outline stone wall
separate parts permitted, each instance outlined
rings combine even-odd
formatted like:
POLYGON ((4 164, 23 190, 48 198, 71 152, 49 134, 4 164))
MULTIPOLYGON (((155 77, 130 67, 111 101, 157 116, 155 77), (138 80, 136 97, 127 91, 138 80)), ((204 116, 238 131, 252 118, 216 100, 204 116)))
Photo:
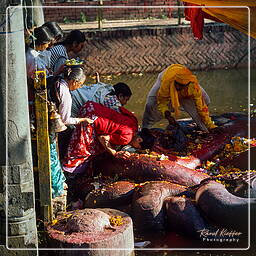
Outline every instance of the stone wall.
MULTIPOLYGON (((89 31, 85 32, 88 41, 83 51, 79 55, 87 60, 88 65, 93 69, 88 72, 97 71, 102 74, 132 73, 161 71, 172 63, 178 63, 186 65, 189 69, 196 70, 219 69, 242 67, 247 67, 248 63, 248 37, 242 33, 226 25, 209 25, 205 26, 203 40, 198 41, 194 40, 190 26, 147 28, 123 29, 100 31, 89 31)), ((255 65, 256 55, 256 40, 251 39, 251 53, 252 65, 255 65)))

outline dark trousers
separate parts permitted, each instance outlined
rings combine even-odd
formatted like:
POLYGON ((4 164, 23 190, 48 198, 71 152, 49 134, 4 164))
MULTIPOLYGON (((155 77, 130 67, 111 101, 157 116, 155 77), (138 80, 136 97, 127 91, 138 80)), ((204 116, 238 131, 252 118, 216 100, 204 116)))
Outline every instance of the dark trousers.
POLYGON ((69 126, 68 126, 66 130, 63 131, 58 133, 58 140, 59 156, 60 160, 63 160, 67 152, 70 141, 74 128, 69 126))

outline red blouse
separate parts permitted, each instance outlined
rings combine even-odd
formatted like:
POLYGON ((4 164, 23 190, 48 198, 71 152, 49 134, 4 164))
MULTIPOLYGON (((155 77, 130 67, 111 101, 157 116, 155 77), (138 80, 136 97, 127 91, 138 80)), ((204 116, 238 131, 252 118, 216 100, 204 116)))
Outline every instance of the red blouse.
POLYGON ((118 145, 124 145, 128 144, 131 140, 133 136, 138 130, 138 122, 136 118, 133 113, 122 107, 120 107, 120 114, 116 111, 106 107, 98 103, 93 102, 89 101, 83 106, 80 113, 81 113, 80 117, 88 117, 93 119, 97 117, 97 118, 94 122, 94 128, 97 135, 110 135, 110 143, 118 145))
POLYGON ((68 149, 68 151, 63 161, 63 170, 69 172, 84 172, 85 170, 82 164, 84 163, 93 157, 101 153, 105 150, 98 139, 98 135, 110 135, 110 144, 121 145, 125 145, 129 143, 135 133, 138 129, 138 121, 134 115, 123 107, 120 108, 120 113, 117 112, 100 104, 89 101, 81 108, 79 116, 82 117, 87 117, 93 119, 93 123, 88 125, 84 122, 77 125, 75 130, 72 135, 68 149))

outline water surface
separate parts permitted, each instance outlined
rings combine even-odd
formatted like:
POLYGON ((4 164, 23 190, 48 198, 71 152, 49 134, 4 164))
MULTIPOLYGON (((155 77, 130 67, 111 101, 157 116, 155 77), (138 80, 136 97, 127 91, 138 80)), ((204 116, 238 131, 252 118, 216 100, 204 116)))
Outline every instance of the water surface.
MULTIPOLYGON (((226 112, 248 112, 248 97, 249 93, 248 78, 248 69, 228 69, 226 70, 219 70, 199 71, 195 72, 200 84, 206 91, 210 97, 211 101, 209 106, 210 114, 220 114, 226 112)), ((140 123, 141 123, 147 96, 149 91, 155 82, 158 75, 158 73, 136 74, 115 76, 101 76, 101 82, 104 82, 114 84, 118 82, 124 82, 129 85, 133 93, 132 97, 126 106, 129 110, 135 113, 140 123)), ((256 78, 256 71, 254 68, 251 72, 251 105, 253 108, 256 104, 256 88, 255 84, 256 78)), ((185 112, 181 112, 181 118, 189 117, 185 112)), ((155 126, 164 126, 166 123, 162 121, 155 126)))

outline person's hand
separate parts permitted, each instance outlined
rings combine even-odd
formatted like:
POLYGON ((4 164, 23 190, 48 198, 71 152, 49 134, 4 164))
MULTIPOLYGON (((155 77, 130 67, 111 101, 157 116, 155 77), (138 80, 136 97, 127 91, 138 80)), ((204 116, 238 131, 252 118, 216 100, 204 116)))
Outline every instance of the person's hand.
POLYGON ((209 132, 217 134, 222 134, 224 132, 224 128, 220 126, 218 126, 209 130, 211 131, 209 132))
POLYGON ((130 157, 131 154, 127 151, 118 151, 113 155, 116 156, 121 157, 126 159, 130 157))
POLYGON ((92 119, 88 118, 80 118, 80 123, 83 122, 86 124, 92 124, 94 121, 92 119))
POLYGON ((49 74, 55 75, 54 74, 54 73, 50 67, 46 67, 47 71, 48 69, 49 74))
POLYGON ((175 126, 179 126, 179 125, 173 117, 171 116, 171 112, 169 111, 165 111, 165 118, 168 120, 169 124, 170 125, 175 126))
POLYGON ((62 64, 58 69, 57 71, 52 74, 55 75, 60 75, 62 72, 63 74, 63 72, 65 68, 65 64, 62 64))

